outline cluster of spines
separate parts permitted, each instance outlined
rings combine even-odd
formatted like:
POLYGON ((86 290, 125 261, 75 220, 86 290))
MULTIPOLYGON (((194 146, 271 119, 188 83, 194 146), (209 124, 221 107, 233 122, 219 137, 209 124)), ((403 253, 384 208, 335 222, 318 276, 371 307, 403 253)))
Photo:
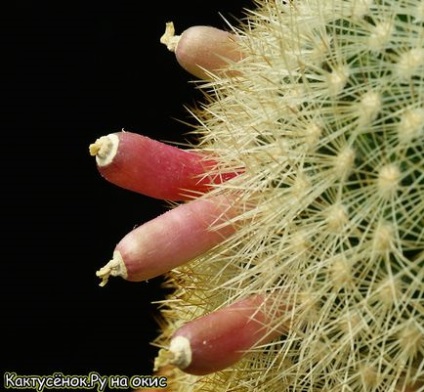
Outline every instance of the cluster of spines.
POLYGON ((217 390, 218 378, 223 389, 233 387, 269 391, 285 389, 289 391, 334 390, 341 386, 347 390, 376 391, 402 390, 403 385, 414 384, 424 377, 424 252, 424 177, 423 173, 424 107, 424 8, 419 1, 383 1, 357 0, 336 2, 315 0, 294 2, 259 2, 260 7, 251 14, 249 29, 241 33, 240 43, 248 55, 236 65, 237 76, 218 80, 213 84, 216 96, 203 112, 195 114, 204 125, 198 131, 203 137, 201 148, 221 157, 223 167, 245 167, 247 171, 229 184, 219 184, 211 194, 232 191, 239 192, 241 202, 256 208, 246 208, 245 218, 251 223, 238 229, 237 234, 206 255, 170 274, 178 289, 167 313, 169 320, 189 320, 247 295, 270 292, 277 296, 276 303, 290 303, 291 311, 281 318, 281 323, 291 325, 286 335, 242 360, 230 373, 223 372, 198 379, 199 390, 217 390))

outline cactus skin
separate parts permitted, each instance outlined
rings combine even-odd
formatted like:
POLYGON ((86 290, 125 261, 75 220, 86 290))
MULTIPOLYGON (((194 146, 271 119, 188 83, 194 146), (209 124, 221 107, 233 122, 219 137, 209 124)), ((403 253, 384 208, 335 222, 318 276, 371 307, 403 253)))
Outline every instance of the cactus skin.
POLYGON ((168 274, 168 284, 176 290, 162 305, 162 333, 154 343, 166 348, 172 334, 181 324, 247 296, 269 292, 279 301, 291 304, 292 312, 281 317, 281 323, 290 323, 290 331, 271 343, 255 349, 231 368, 206 376, 190 376, 176 369, 168 385, 177 391, 391 391, 424 390, 424 26, 424 4, 417 0, 326 0, 272 1, 259 0, 255 11, 248 14, 248 23, 237 30, 245 57, 234 66, 237 77, 218 77, 205 87, 210 97, 206 110, 194 113, 201 123, 195 131, 200 137, 198 149, 218 155, 223 169, 245 167, 246 171, 231 182, 216 185, 209 197, 235 190, 247 204, 256 207, 245 211, 250 223, 239 227, 237 233, 213 250, 168 274))

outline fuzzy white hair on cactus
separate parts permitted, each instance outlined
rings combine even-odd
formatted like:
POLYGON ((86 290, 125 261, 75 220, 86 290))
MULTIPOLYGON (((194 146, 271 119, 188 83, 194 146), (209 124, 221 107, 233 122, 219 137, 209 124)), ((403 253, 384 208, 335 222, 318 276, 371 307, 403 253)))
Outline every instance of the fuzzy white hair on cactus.
MULTIPOLYGON (((187 204, 188 214, 197 204, 222 198, 237 205, 237 213, 210 215, 210 228, 196 234, 196 238, 228 232, 206 248, 182 239, 180 248, 189 247, 192 257, 169 271, 167 284, 176 291, 162 303, 161 333, 154 343, 162 348, 155 364, 159 372, 166 369, 172 391, 315 391, 424 391, 424 8, 422 0, 302 0, 284 1, 256 0, 256 9, 247 13, 245 22, 226 35, 211 29, 193 30, 177 39, 169 26, 165 39, 185 69, 207 80, 203 86, 208 99, 202 109, 193 112, 199 142, 190 153, 203 154, 214 162, 195 172, 206 179, 230 173, 228 180, 207 182, 207 189, 187 204), (226 45, 214 58, 208 52, 226 45), (204 42, 208 53, 195 51, 204 42), (181 367, 168 370, 171 363, 181 367)), ((178 207, 165 218, 179 216, 178 207)))

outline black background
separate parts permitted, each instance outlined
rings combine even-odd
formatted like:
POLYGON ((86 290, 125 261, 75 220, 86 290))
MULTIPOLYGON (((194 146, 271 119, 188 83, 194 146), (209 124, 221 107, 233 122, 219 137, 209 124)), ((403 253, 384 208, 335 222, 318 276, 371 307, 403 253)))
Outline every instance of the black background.
POLYGON ((191 25, 206 24, 226 28, 221 14, 231 21, 244 16, 243 7, 249 7, 254 2, 221 0, 195 3, 180 1, 166 3, 161 1, 139 2, 137 7, 127 7, 120 2, 110 5, 94 0, 80 7, 71 2, 55 2, 54 6, 41 2, 17 2, 15 8, 0 13, 1 75, 0 95, 1 147, 0 159, 1 175, 0 203, 1 215, 1 297, 2 325, 1 370, 23 374, 87 374, 92 370, 104 375, 122 375, 151 374, 156 349, 150 343, 158 333, 155 318, 157 306, 151 302, 162 299, 161 278, 141 283, 130 283, 116 277, 102 289, 94 272, 109 260, 116 243, 132 228, 165 211, 167 203, 123 190, 105 181, 98 173, 93 158, 88 155, 88 145, 101 136, 122 128, 162 140, 181 141, 189 128, 178 121, 190 118, 183 106, 192 106, 201 96, 190 81, 192 77, 178 66, 174 58, 159 41, 167 21, 174 21, 178 33, 191 25))

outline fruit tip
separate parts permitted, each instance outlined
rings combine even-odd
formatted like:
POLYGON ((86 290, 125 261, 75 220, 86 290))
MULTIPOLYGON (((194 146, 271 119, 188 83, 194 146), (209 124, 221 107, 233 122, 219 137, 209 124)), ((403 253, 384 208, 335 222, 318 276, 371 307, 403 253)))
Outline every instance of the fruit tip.
POLYGON ((171 339, 169 350, 170 354, 170 363, 175 366, 182 370, 187 368, 191 364, 192 360, 192 353, 190 341, 187 337, 181 336, 177 336, 171 339))
POLYGON ((98 138, 95 142, 89 145, 89 151, 90 155, 96 157, 96 161, 99 166, 106 166, 112 162, 117 152, 119 143, 119 137, 115 134, 109 134, 109 135, 98 138))
POLYGON ((161 36, 160 41, 161 43, 166 45, 168 50, 175 53, 180 37, 175 35, 175 30, 173 22, 167 22, 166 25, 164 34, 161 36))
POLYGON ((110 276, 120 276, 125 279, 127 278, 127 271, 121 255, 119 251, 115 251, 113 254, 113 258, 104 266, 97 271, 96 272, 96 276, 102 280, 99 285, 100 287, 104 287, 107 283, 110 276))

